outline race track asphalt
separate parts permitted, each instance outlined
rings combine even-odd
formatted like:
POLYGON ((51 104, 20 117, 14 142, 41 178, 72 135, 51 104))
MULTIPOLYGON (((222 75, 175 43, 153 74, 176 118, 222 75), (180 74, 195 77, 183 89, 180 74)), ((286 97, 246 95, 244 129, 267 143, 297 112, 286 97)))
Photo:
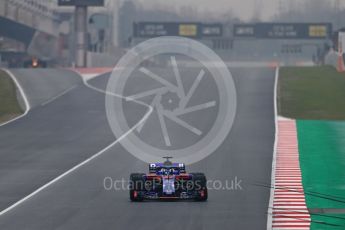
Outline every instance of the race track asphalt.
MULTIPOLYGON (((273 103, 274 77, 274 69, 264 68, 232 69, 237 92, 238 106, 233 128, 221 146, 211 155, 203 160, 188 167, 187 170, 204 172, 210 180, 218 180, 222 182, 234 180, 240 181, 240 188, 229 190, 219 190, 213 189, 209 191, 209 200, 203 203, 193 202, 152 202, 130 203, 127 190, 105 190, 104 185, 104 178, 109 177, 115 180, 128 179, 130 172, 147 172, 148 165, 135 158, 118 144, 88 163, 50 186, 0 217, 0 229, 124 229, 128 230, 137 229, 266 229, 271 177, 271 172, 274 138, 274 107, 273 103)), ((0 143, 1 155, 0 197, 5 200, 1 203, 3 208, 10 203, 31 191, 55 175, 61 173, 87 156, 100 150, 114 139, 107 124, 104 112, 104 95, 81 86, 43 107, 39 107, 28 116, 14 123, 0 128, 0 139, 8 138, 0 143)), ((104 87, 107 76, 92 79, 91 84, 97 87, 104 87)))
MULTIPOLYGON (((40 106, 38 102, 42 103, 57 95, 50 92, 46 94, 41 91, 41 97, 33 90, 40 85, 50 84, 48 88, 54 88, 63 91, 62 84, 68 88, 67 83, 60 84, 56 84, 57 80, 53 83, 46 79, 42 82, 36 79, 37 83, 36 85, 28 79, 22 80, 26 76, 28 78, 33 75, 33 70, 29 70, 27 76, 25 70, 20 70, 20 74, 17 78, 26 92, 30 92, 27 98, 35 105, 26 116, 4 126, 0 126, 0 209, 2 210, 56 177, 109 144, 115 139, 107 123, 104 111, 104 103, 99 103, 105 99, 103 94, 90 89, 82 84, 80 79, 78 85, 77 80, 73 79, 68 82, 76 87, 52 102, 40 106)), ((55 71, 52 72, 55 77, 59 77, 55 71)), ((42 71, 37 71, 36 75, 40 73, 42 71)), ((17 74, 19 71, 12 71, 17 74)), ((60 70, 60 74, 65 72, 60 70)))

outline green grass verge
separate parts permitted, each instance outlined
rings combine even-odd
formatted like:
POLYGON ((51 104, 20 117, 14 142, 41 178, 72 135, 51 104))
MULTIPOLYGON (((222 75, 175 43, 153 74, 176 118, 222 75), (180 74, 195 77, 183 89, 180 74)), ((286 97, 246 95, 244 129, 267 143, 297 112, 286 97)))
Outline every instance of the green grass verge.
MULTIPOLYGON (((345 122, 325 121, 316 121, 298 120, 297 124, 300 164, 302 172, 302 178, 303 186, 306 196, 306 201, 308 209, 328 209, 345 210, 345 122)), ((312 216, 311 230, 338 229, 345 229, 345 214, 338 214, 330 212, 331 213, 318 213, 312 216)))
POLYGON ((14 83, 10 77, 3 71, 0 70, 0 123, 2 123, 15 117, 23 113, 22 109, 21 109, 17 100, 16 92, 16 88, 14 83))
POLYGON ((334 67, 328 66, 324 66, 322 67, 283 67, 280 71, 280 79, 278 85, 278 106, 279 114, 285 117, 298 119, 327 120, 345 120, 345 74, 338 73, 334 67))

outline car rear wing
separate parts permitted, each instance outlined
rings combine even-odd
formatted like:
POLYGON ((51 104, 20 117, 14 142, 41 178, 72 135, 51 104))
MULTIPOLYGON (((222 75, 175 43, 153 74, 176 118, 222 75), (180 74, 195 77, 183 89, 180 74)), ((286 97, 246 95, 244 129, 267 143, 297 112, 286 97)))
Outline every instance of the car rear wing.
MULTIPOLYGON (((168 167, 163 164, 159 163, 153 163, 149 164, 149 173, 156 173, 157 168, 168 167)), ((173 168, 179 170, 180 173, 184 173, 186 172, 185 165, 186 164, 180 163, 174 163, 168 168, 173 168)))

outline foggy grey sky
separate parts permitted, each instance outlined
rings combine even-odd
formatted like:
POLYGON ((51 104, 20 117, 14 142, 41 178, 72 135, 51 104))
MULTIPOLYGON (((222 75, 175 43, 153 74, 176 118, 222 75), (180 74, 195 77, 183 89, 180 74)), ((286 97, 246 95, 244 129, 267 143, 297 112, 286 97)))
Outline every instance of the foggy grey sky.
MULTIPOLYGON (((222 13, 228 12, 230 8, 234 15, 244 20, 252 19, 254 12, 254 8, 259 8, 260 14, 260 18, 263 20, 268 20, 274 15, 278 13, 279 5, 279 0, 168 0, 139 0, 145 8, 147 7, 152 8, 159 7, 157 8, 168 7, 174 7, 178 9, 182 6, 190 5, 197 8, 201 12, 205 10, 211 11, 215 13, 222 13)), ((298 8, 300 4, 304 2, 304 0, 284 0, 283 3, 287 9, 292 6, 294 6, 298 8)), ((336 0, 328 0, 333 5, 336 0)), ((344 1, 341 1, 342 6, 344 5, 344 1)))
POLYGON ((168 1, 150 0, 139 0, 145 7, 153 7, 156 5, 174 7, 178 9, 179 7, 187 5, 192 5, 193 7, 197 7, 200 11, 209 10, 207 11, 226 13, 230 8, 234 15, 240 18, 245 20, 249 19, 253 16, 254 6, 256 1, 259 7, 261 7, 261 15, 263 19, 268 19, 274 14, 278 7, 277 4, 278 0, 172 0, 168 1))

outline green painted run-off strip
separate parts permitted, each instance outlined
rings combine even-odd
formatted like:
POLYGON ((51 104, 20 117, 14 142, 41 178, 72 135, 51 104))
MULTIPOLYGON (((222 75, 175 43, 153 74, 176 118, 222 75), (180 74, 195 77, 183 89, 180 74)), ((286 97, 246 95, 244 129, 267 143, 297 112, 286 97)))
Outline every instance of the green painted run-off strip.
MULTIPOLYGON (((309 209, 321 210, 345 209, 345 122, 323 121, 316 121, 298 120, 297 125, 300 159, 300 164, 302 172, 303 187, 306 194, 306 202, 309 209)), ((341 229, 345 230, 345 214, 319 213, 311 214, 312 219, 311 230, 341 229)))

